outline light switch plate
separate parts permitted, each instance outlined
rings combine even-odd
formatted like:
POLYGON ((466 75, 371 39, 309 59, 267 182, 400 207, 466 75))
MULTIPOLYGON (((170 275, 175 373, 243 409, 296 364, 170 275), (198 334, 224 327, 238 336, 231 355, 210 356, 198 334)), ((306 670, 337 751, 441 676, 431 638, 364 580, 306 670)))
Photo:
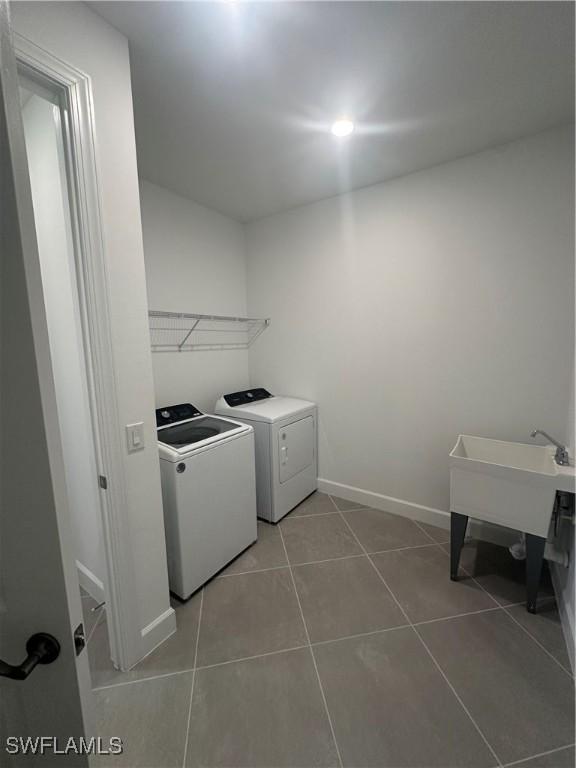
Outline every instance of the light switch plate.
POLYGON ((144 423, 142 422, 126 425, 126 433, 128 452, 131 453, 141 450, 145 447, 144 438, 144 423))

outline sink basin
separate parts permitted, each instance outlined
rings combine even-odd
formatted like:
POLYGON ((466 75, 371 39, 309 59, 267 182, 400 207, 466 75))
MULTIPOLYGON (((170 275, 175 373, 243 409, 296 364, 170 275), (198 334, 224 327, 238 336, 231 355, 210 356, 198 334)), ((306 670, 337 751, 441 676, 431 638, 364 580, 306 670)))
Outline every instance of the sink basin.
POLYGON ((575 476, 574 466, 561 467, 554 461, 555 447, 501 441, 466 435, 460 435, 454 448, 450 454, 450 491, 451 511, 543 537, 547 537, 556 490, 574 492, 575 476))

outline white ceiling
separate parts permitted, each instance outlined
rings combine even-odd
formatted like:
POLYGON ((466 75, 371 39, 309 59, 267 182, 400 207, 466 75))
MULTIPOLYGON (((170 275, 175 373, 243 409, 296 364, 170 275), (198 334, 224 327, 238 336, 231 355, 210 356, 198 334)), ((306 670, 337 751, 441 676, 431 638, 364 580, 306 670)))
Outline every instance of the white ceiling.
POLYGON ((245 221, 421 169, 573 119, 574 13, 572 2, 227 2, 211 0, 204 2, 91 2, 90 6, 128 37, 130 44, 140 176, 240 220, 245 221), (338 141, 327 132, 331 120, 344 113, 354 117, 359 127, 353 137, 338 141))

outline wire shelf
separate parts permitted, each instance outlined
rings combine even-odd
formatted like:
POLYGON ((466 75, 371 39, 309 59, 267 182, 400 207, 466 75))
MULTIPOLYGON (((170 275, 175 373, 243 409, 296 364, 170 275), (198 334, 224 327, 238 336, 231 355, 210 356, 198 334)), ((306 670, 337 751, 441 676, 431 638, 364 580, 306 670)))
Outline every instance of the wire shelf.
POLYGON ((251 318, 158 311, 149 311, 149 320, 152 352, 173 352, 247 349, 266 328, 270 324, 270 319, 251 318))

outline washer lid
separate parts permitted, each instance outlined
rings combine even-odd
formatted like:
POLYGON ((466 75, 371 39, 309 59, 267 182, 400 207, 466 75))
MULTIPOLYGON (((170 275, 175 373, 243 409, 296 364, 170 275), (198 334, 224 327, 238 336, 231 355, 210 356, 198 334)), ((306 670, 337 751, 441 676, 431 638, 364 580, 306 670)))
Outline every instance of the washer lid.
POLYGON ((158 428, 157 434, 161 456, 168 457, 172 460, 177 460, 185 454, 217 443, 228 438, 253 430, 250 426, 234 421, 213 416, 201 415, 201 416, 174 424, 158 428))
POLYGON ((291 416, 315 407, 315 403, 309 401, 293 398, 277 396, 272 396, 254 403, 232 407, 226 403, 225 399, 221 398, 218 402, 215 409, 217 412, 230 414, 239 419, 245 418, 249 421, 259 421, 271 423, 276 422, 291 416))
POLYGON ((202 416, 192 420, 166 427, 158 431, 159 440, 165 444, 169 445, 176 448, 182 448, 192 444, 212 438, 234 430, 238 428, 236 424, 219 418, 208 416, 202 416))

